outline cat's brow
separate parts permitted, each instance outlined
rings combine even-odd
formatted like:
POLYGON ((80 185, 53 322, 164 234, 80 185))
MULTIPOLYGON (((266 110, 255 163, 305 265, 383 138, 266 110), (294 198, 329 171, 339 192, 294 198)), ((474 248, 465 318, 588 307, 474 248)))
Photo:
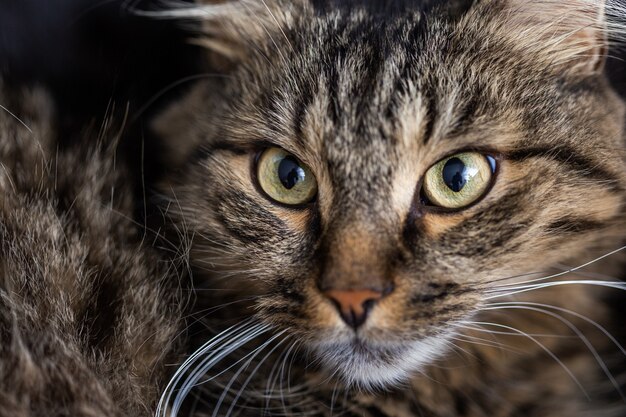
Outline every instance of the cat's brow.
POLYGON ((557 146, 542 146, 528 147, 510 152, 506 154, 507 158, 514 161, 519 162, 527 160, 531 158, 546 158, 559 163, 566 165, 572 169, 572 172, 592 179, 605 182, 607 187, 613 191, 618 193, 623 191, 619 184, 619 177, 615 174, 603 168, 600 164, 581 154, 573 148, 569 146, 561 144, 557 146))

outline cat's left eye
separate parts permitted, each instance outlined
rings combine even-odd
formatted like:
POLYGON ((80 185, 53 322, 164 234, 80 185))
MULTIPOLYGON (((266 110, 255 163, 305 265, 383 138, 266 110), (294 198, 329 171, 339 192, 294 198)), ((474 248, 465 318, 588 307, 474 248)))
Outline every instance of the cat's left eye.
POLYGON ((311 202, 317 194, 317 182, 315 177, 309 167, 299 161, 297 158, 280 148, 273 147, 267 149, 261 153, 257 161, 256 173, 259 186, 269 198, 279 203, 290 206, 297 206, 306 204, 311 202))
POLYGON ((472 204, 484 196, 492 182, 496 167, 496 160, 492 156, 474 152, 464 152, 446 158, 436 164, 427 171, 423 183, 422 194, 429 204, 438 207, 449 209, 462 209, 472 204))

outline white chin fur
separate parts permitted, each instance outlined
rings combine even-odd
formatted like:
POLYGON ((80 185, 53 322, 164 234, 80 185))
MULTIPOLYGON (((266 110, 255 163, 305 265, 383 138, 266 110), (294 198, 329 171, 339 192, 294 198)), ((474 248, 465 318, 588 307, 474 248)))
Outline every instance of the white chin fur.
POLYGON ((328 372, 332 373, 349 384, 367 391, 387 388, 404 383, 427 365, 440 358, 447 351, 449 335, 442 334, 435 337, 430 337, 422 340, 387 346, 370 346, 366 341, 363 347, 357 347, 353 342, 339 343, 320 343, 315 346, 315 352, 328 372))

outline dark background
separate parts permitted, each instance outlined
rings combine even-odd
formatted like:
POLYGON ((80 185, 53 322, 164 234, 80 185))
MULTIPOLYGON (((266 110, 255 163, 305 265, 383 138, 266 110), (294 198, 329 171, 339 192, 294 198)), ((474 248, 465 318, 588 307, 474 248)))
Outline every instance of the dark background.
POLYGON ((181 25, 174 22, 140 17, 133 13, 134 9, 147 10, 154 9, 158 3, 152 0, 139 1, 115 0, 0 0, 0 71, 10 81, 44 84, 52 91, 61 106, 73 117, 93 117, 108 106, 111 100, 138 102, 151 96, 174 81, 178 80, 198 70, 199 50, 185 42, 192 34, 183 31, 181 25))
MULTIPOLYGON (((88 140, 82 132, 88 124, 100 125, 107 115, 111 115, 121 119, 128 105, 129 116, 124 137, 118 150, 118 157, 126 160, 133 173, 133 178, 138 192, 143 192, 143 184, 150 184, 159 174, 159 141, 151 136, 146 125, 153 115, 192 85, 184 79, 202 72, 200 49, 186 42, 192 35, 194 26, 188 22, 184 26, 172 21, 145 18, 133 13, 133 9, 150 10, 158 7, 158 2, 153 0, 0 0, 0 73, 8 85, 37 85, 47 87, 56 102, 58 119, 56 129, 60 146, 66 146, 78 140, 88 140)), ((141 217, 145 211, 143 207, 138 207, 136 216, 141 217)))

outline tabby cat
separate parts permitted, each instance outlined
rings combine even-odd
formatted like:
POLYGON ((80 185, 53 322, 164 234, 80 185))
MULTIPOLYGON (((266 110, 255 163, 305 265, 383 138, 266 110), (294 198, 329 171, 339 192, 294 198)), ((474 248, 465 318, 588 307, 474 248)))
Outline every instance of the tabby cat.
POLYGON ((144 12, 151 17, 202 20, 204 30, 193 42, 205 46, 210 75, 154 123, 154 128, 170 145, 171 169, 159 187, 159 202, 189 259, 197 300, 189 334, 197 349, 175 373, 161 400, 157 416, 363 416, 372 417, 445 416, 536 417, 625 416, 623 348, 600 323, 608 323, 605 295, 625 287, 619 280, 625 232, 624 103, 611 89, 603 71, 609 37, 619 32, 619 5, 587 0, 484 0, 471 2, 294 0, 243 0, 144 12))
POLYGON ((138 203, 129 168, 117 163, 115 152, 125 113, 81 130, 84 141, 58 142, 55 107, 42 90, 0 87, 0 417, 71 416, 255 416, 476 417, 624 417, 625 350, 615 338, 606 297, 625 288, 621 280, 625 231, 624 102, 612 90, 603 71, 610 38, 623 32, 617 17, 624 7, 594 0, 491 0, 446 2, 433 0, 242 0, 155 11, 135 11, 148 17, 201 20, 205 31, 192 42, 206 47, 207 77, 155 121, 153 128, 169 146, 169 165, 151 200, 165 215, 133 222, 138 203), (157 241, 150 233, 167 230, 157 241))

